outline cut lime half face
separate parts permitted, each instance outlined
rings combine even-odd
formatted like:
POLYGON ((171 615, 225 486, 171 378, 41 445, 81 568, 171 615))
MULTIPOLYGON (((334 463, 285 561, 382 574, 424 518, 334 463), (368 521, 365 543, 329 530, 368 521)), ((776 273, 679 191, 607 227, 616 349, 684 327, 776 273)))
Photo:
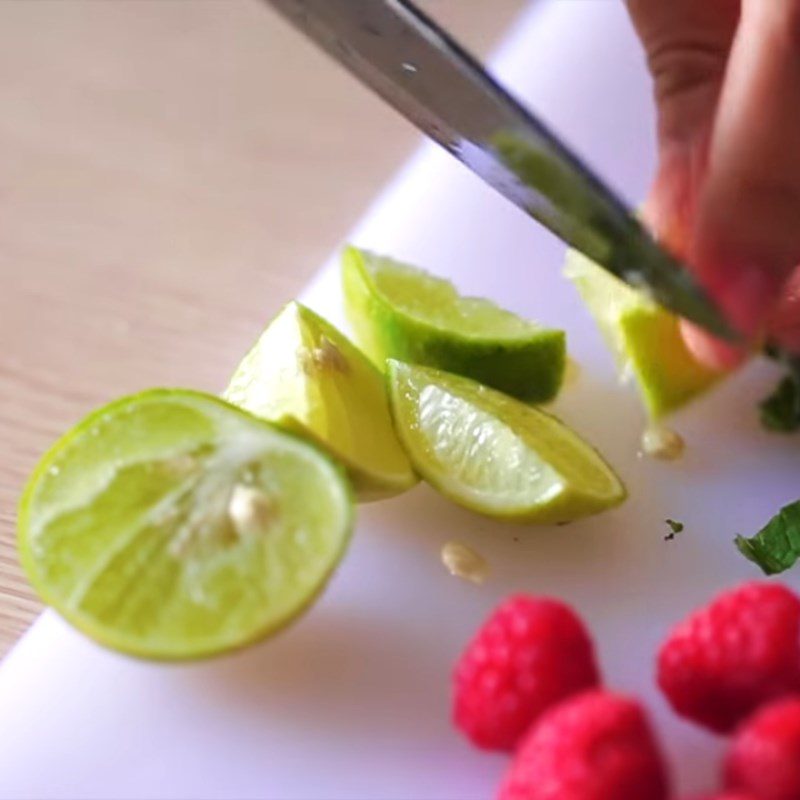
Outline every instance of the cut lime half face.
POLYGON ((442 371, 389 360, 388 369, 392 407, 399 434, 419 474, 443 494, 462 506, 490 516, 537 523, 565 522, 596 513, 620 504, 627 497, 624 485, 596 451, 556 417, 468 379, 442 371))
POLYGON ((382 369, 387 358, 430 366, 466 376, 529 402, 548 402, 556 396, 563 378, 566 358, 565 336, 563 331, 545 328, 501 308, 486 299, 460 296, 452 283, 410 266, 354 247, 346 247, 341 264, 346 313, 360 346, 382 369))
POLYGON ((119 400, 95 412, 59 440, 40 462, 24 491, 19 514, 19 545, 24 568, 41 597, 78 628, 102 644, 143 658, 186 659, 213 655, 245 645, 277 631, 303 611, 319 593, 346 549, 352 526, 352 504, 348 482, 338 467, 315 447, 211 396, 185 390, 153 390, 119 400))
POLYGON ((707 368, 694 359, 683 341, 677 317, 660 307, 642 293, 635 290, 607 272, 576 250, 568 252, 564 273, 574 284, 596 322, 614 356, 621 376, 634 378, 649 417, 658 420, 682 407, 711 388, 724 374, 707 368))
POLYGON ((305 436, 326 449, 346 466, 356 489, 359 500, 374 500, 403 492, 419 481, 395 433, 390 413, 384 377, 369 360, 335 327, 301 304, 292 302, 276 317, 238 367, 224 395, 227 400, 259 416, 305 436))

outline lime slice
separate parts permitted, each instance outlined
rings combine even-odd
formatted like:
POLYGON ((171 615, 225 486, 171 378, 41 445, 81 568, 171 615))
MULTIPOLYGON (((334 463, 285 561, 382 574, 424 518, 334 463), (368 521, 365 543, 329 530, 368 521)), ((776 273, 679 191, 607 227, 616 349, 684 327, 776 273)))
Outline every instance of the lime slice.
POLYGON ((302 612, 320 592, 347 547, 352 525, 352 504, 348 482, 339 468, 315 447, 211 396, 184 390, 153 390, 119 400, 95 412, 59 440, 40 462, 24 491, 19 514, 19 543, 22 562, 30 580, 41 596, 71 623, 104 645, 138 656, 159 659, 185 659, 212 655, 236 648, 275 632, 302 612))
POLYGON ((678 318, 607 272, 583 255, 575 251, 569 251, 564 274, 572 280, 597 323, 615 357, 621 376, 634 376, 649 417, 657 420, 678 409, 709 389, 721 378, 722 373, 708 369, 695 360, 685 345, 680 331, 678 318))
POLYGON ((627 496, 623 484, 596 451, 555 417, 459 375, 389 360, 388 369, 392 407, 399 434, 418 472, 442 493, 460 505, 490 516, 539 523, 566 522, 619 505, 627 496))
POLYGON ((225 399, 257 415, 303 435, 326 449, 347 467, 360 500, 373 500, 404 492, 418 481, 395 433, 390 413, 384 378, 371 362, 335 327, 301 304, 292 301, 272 322, 238 367, 224 395, 225 399))
POLYGON ((346 247, 342 257, 342 275, 347 313, 358 343, 381 368, 388 357, 434 367, 472 378, 529 402, 547 402, 553 399, 560 388, 565 368, 566 350, 564 331, 547 329, 517 316, 484 299, 460 296, 450 282, 404 264, 352 247, 346 247))

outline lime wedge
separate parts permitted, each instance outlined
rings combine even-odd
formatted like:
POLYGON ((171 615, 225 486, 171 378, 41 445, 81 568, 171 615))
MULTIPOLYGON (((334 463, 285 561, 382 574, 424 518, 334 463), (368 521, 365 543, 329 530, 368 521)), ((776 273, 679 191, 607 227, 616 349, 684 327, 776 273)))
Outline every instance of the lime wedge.
POLYGON ((342 254, 342 275, 347 315, 361 347, 381 368, 388 358, 435 367, 469 377, 529 402, 547 402, 553 399, 560 388, 565 368, 566 348, 564 331, 547 329, 517 316, 484 299, 460 296, 451 283, 410 266, 348 246, 342 254))
POLYGON ((595 320, 614 355, 621 376, 634 376, 641 397, 650 418, 657 420, 680 408, 712 387, 722 377, 722 373, 707 368, 695 360, 685 345, 680 331, 678 318, 660 307, 647 297, 611 275, 576 250, 568 252, 564 273, 572 280, 595 320))
POLYGON ((272 322, 238 367, 224 395, 229 402, 312 440, 327 450, 347 467, 360 500, 373 500, 404 492, 418 481, 395 433, 390 413, 384 378, 371 362, 335 327, 301 304, 292 301, 272 322))
POLYGON ((45 600, 76 627, 104 645, 141 657, 172 660, 209 656, 241 646, 279 630, 311 604, 344 553, 352 529, 352 503, 345 474, 317 448, 211 396, 185 390, 152 390, 116 401, 90 415, 57 442, 39 463, 22 496, 18 523, 21 560, 31 582, 45 600))
POLYGON ((461 505, 485 515, 538 523, 565 522, 605 510, 621 503, 627 495, 623 484, 597 452, 557 418, 464 377, 429 368, 389 360, 388 369, 392 407, 398 432, 417 471, 444 495, 461 505))

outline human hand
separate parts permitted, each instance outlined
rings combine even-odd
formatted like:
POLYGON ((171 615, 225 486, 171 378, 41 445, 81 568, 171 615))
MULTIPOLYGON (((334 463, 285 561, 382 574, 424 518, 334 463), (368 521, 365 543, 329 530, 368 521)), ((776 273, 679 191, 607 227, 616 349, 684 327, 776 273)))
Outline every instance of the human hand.
MULTIPOLYGON (((794 267, 800 263, 800 0, 627 0, 629 10, 646 52, 653 79, 658 112, 659 167, 646 207, 646 216, 657 236, 686 260, 699 279, 726 312, 733 325, 753 339, 768 330, 786 346, 800 352, 800 270, 786 283, 794 267)), ((725 368, 735 366, 744 356, 743 352, 714 339, 688 323, 683 323, 685 340, 697 357, 710 365, 725 368)))

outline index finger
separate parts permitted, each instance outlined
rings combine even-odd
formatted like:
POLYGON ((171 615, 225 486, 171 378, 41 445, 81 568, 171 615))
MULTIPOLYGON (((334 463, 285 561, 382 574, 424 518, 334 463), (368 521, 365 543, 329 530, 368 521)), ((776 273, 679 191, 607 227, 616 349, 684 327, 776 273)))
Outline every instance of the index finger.
POLYGON ((795 0, 745 0, 725 77, 709 148, 705 175, 698 201, 690 258, 702 281, 723 306, 734 324, 747 334, 755 334, 762 326, 793 266, 800 262, 800 3, 795 0))

